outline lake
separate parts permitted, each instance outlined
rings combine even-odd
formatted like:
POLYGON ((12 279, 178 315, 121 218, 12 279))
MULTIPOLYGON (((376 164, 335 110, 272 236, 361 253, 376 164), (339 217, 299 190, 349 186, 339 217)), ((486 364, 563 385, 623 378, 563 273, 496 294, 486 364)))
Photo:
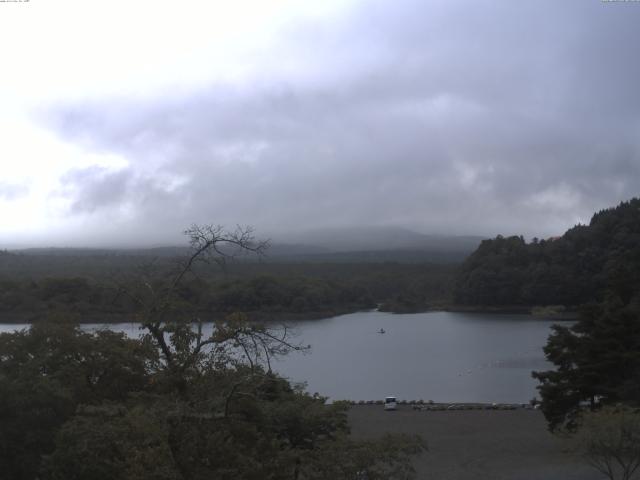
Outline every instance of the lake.
MULTIPOLYGON (((312 345, 309 353, 293 353, 274 363, 274 369, 295 382, 307 381, 309 392, 318 392, 333 399, 373 400, 392 394, 400 399, 442 402, 486 402, 525 403, 536 395, 536 381, 531 378, 531 371, 551 369, 542 352, 553 322, 525 315, 432 312, 415 314, 394 314, 373 311, 354 313, 320 320, 302 321, 294 323, 297 342, 312 345), (382 327, 384 334, 377 333, 382 327)), ((134 336, 140 333, 136 324, 115 324, 109 327, 134 336)), ((10 331, 27 325, 0 325, 0 331, 10 331)), ((99 325, 85 325, 84 328, 95 329, 99 325)))

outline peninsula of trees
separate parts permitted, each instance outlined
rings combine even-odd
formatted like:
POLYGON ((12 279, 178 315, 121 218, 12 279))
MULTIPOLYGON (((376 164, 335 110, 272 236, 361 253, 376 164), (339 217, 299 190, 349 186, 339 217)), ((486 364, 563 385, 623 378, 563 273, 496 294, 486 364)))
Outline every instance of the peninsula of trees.
POLYGON ((588 225, 577 225, 560 237, 543 240, 534 239, 528 243, 521 236, 503 237, 483 241, 477 250, 465 260, 456 279, 453 290, 454 303, 464 305, 502 306, 507 305, 562 305, 574 307, 593 301, 603 301, 608 290, 615 289, 626 303, 637 292, 640 285, 640 199, 635 198, 618 206, 595 213, 588 225))

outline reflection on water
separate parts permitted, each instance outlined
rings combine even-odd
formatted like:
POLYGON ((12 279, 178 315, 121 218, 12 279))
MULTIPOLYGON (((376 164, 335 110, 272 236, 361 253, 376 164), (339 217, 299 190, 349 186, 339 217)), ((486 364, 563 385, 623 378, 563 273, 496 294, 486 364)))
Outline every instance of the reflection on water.
MULTIPOLYGON (((553 323, 524 315, 507 315, 436 312, 397 315, 380 312, 361 312, 325 319, 295 323, 296 340, 312 347, 309 354, 293 353, 273 364, 275 369, 295 382, 306 381, 310 392, 319 392, 334 399, 370 400, 393 394, 400 399, 429 399, 439 402, 526 402, 536 395, 535 382, 531 377, 531 371, 551 368, 544 358, 542 350, 553 323)), ((137 324, 125 323, 109 327, 136 337, 140 332, 137 324)), ((0 331, 13 331, 26 325, 0 325, 0 331)), ((82 327, 93 331, 101 325, 87 325, 82 327)))

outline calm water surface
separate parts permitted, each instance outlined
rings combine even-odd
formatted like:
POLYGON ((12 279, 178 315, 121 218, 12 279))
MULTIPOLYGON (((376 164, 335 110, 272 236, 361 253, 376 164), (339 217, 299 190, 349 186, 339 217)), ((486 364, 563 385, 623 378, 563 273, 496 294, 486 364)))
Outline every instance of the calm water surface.
MULTIPOLYGON (((394 395, 401 399, 429 399, 439 402, 526 402, 536 395, 535 382, 531 377, 531 371, 551 368, 544 358, 542 350, 554 322, 542 320, 525 315, 507 315, 434 312, 415 314, 392 314, 374 311, 357 313, 319 320, 296 322, 295 327, 298 342, 312 345, 308 354, 293 353, 274 363, 274 369, 295 382, 307 381, 309 392, 317 392, 335 399, 369 400, 394 395), (376 333, 382 328, 386 334, 376 333)), ((137 324, 115 324, 109 327, 136 336, 139 332, 137 324)), ((0 325, 0 331, 11 331, 26 325, 0 325)), ((86 325, 87 329, 96 329, 99 325, 86 325)))
POLYGON ((531 377, 531 371, 550 368, 542 351, 553 323, 524 315, 496 315, 437 312, 397 315, 379 312, 362 312, 318 321, 301 322, 297 325, 300 341, 312 344, 311 354, 291 356, 278 363, 278 371, 295 381, 307 380, 309 392, 318 392, 336 399, 378 399, 387 395, 394 395, 402 399, 431 399, 437 402, 526 402, 536 395, 536 382, 531 377), (385 334, 376 333, 383 327, 385 334))

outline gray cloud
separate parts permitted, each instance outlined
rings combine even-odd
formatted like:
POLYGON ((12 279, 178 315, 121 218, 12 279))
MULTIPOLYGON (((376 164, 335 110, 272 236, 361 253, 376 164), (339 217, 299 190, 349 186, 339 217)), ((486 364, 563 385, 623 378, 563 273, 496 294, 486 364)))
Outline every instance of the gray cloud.
POLYGON ((67 173, 62 179, 64 195, 74 199, 69 208, 72 213, 91 213, 110 206, 118 205, 127 198, 131 182, 130 173, 126 170, 111 172, 104 168, 96 167, 91 167, 83 169, 75 169, 67 173))
POLYGON ((116 172, 92 170, 70 172, 66 179, 73 213, 91 214, 128 205, 133 231, 177 231, 192 222, 249 223, 268 231, 361 224, 400 225, 430 232, 553 235, 580 221, 587 221, 592 212, 638 194, 640 187, 640 66, 636 54, 640 5, 577 1, 495 2, 409 2, 365 2, 334 23, 299 26, 285 33, 272 57, 263 59, 253 87, 218 85, 186 95, 150 100, 124 98, 70 105, 57 105, 48 113, 47 123, 61 135, 95 151, 117 152, 130 160, 130 168, 116 172))

